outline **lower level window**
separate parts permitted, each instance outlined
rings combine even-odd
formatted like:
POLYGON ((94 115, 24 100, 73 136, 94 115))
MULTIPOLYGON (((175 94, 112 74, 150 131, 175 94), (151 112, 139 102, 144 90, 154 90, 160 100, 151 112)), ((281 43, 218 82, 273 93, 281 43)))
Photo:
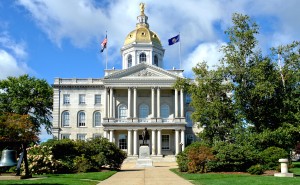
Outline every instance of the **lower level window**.
POLYGON ((86 138, 86 134, 77 134, 77 140, 82 140, 83 142, 86 138))
POLYGON ((119 148, 122 149, 127 149, 127 138, 125 134, 120 134, 119 137, 119 148))
POLYGON ((70 134, 62 134, 61 137, 61 139, 70 139, 70 134))
POLYGON ((93 134, 93 138, 100 138, 101 136, 101 134, 93 134))
POLYGON ((170 148, 170 135, 162 135, 162 149, 165 150, 169 150, 170 148))
POLYGON ((194 135, 192 134, 187 134, 186 137, 186 146, 190 145, 194 140, 194 135))

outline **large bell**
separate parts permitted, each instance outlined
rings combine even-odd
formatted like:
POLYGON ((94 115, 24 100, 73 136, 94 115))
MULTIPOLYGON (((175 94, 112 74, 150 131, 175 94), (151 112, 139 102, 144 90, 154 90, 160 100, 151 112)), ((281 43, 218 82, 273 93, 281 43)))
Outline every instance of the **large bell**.
POLYGON ((16 155, 16 151, 14 150, 4 150, 3 149, 0 163, 0 167, 7 167, 16 166, 17 164, 16 155))

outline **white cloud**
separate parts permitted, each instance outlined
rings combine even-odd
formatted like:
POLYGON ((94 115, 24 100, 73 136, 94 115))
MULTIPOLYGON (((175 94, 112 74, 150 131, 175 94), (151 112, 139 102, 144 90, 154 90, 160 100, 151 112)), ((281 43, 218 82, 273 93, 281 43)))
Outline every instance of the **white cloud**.
MULTIPOLYGON (((167 39, 180 32, 182 37, 182 57, 189 57, 193 53, 197 53, 195 49, 199 43, 224 41, 225 36, 221 33, 231 25, 231 15, 236 12, 247 14, 256 19, 263 19, 267 16, 275 19, 270 22, 262 21, 263 30, 273 29, 271 35, 268 31, 262 32, 259 38, 262 42, 261 47, 270 47, 278 44, 291 42, 291 40, 299 40, 298 30, 300 30, 300 23, 297 19, 300 15, 299 9, 300 1, 296 0, 291 0, 287 2, 280 0, 267 1, 239 0, 217 0, 213 1, 209 0, 166 1, 156 0, 145 0, 146 6, 146 13, 149 18, 150 28, 158 34, 166 50, 165 57, 165 63, 167 68, 174 66, 177 62, 175 52, 167 50, 167 39)), ((125 1, 119 0, 110 1, 82 0, 72 1, 50 0, 18 0, 19 4, 27 9, 32 16, 33 19, 56 45, 62 46, 63 41, 68 40, 76 47, 88 47, 92 44, 99 44, 104 37, 106 29, 108 32, 108 44, 110 59, 113 64, 115 59, 120 60, 120 55, 118 51, 122 46, 125 38, 128 33, 135 28, 136 16, 139 15, 139 6, 140 0, 125 1)))
POLYGON ((0 79, 4 79, 8 77, 9 76, 18 76, 23 74, 26 73, 26 65, 22 64, 18 64, 15 58, 4 50, 1 50, 0 48, 0 67, 1 71, 0 75, 0 79))
POLYGON ((9 76, 18 76, 29 72, 31 70, 30 69, 25 62, 23 62, 27 57, 27 53, 25 49, 25 45, 23 42, 19 43, 17 43, 12 39, 10 37, 7 33, 1 33, 0 36, 0 67, 1 71, 0 75, 0 79, 4 79, 8 77, 9 76))
POLYGON ((222 57, 223 56, 221 52, 219 52, 222 45, 224 45, 227 43, 220 42, 216 42, 212 43, 205 43, 201 44, 198 46, 196 48, 192 53, 191 52, 183 63, 183 69, 185 70, 185 74, 190 77, 191 77, 192 71, 192 67, 194 67, 200 62, 206 61, 209 68, 214 68, 214 66, 219 65, 220 65, 220 61, 219 61, 222 57))

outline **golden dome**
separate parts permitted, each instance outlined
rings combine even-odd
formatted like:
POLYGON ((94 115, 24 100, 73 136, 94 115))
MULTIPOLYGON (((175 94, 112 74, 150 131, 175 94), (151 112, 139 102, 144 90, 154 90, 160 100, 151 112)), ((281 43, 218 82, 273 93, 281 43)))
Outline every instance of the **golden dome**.
POLYGON ((145 5, 144 3, 140 3, 140 8, 141 14, 137 17, 138 21, 137 26, 136 24, 136 29, 130 32, 127 36, 125 40, 124 45, 130 44, 133 43, 150 43, 155 44, 161 46, 161 42, 159 38, 156 33, 155 33, 149 29, 149 26, 147 22, 148 18, 144 13, 145 5))
POLYGON ((127 36, 125 40, 124 45, 130 44, 135 42, 136 43, 147 43, 158 44, 160 46, 161 46, 161 42, 157 34, 150 30, 146 27, 139 27, 129 33, 127 36))

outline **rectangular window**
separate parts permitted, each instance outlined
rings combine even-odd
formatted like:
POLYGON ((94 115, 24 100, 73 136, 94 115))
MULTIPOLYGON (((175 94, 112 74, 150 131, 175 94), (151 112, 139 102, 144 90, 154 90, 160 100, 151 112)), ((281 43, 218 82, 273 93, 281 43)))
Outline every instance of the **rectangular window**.
POLYGON ((186 146, 187 146, 194 142, 194 135, 192 134, 187 134, 186 137, 186 146))
POLYGON ((162 135, 162 150, 169 150, 170 148, 170 135, 162 135))
POLYGON ((85 98, 85 94, 80 94, 79 97, 79 104, 85 104, 86 103, 85 98))
POLYGON ((70 139, 70 134, 62 134, 61 137, 61 139, 70 139))
POLYGON ((122 149, 127 149, 127 135, 123 134, 120 134, 119 137, 119 148, 122 149))
POLYGON ((93 134, 93 138, 100 138, 101 136, 101 134, 96 133, 98 134, 93 134))
POLYGON ((101 104, 101 95, 97 94, 95 96, 95 104, 101 104))
POLYGON ((86 138, 86 134, 77 134, 77 140, 82 140, 83 142, 86 138))
POLYGON ((63 104, 70 104, 70 94, 64 94, 63 97, 63 104))

